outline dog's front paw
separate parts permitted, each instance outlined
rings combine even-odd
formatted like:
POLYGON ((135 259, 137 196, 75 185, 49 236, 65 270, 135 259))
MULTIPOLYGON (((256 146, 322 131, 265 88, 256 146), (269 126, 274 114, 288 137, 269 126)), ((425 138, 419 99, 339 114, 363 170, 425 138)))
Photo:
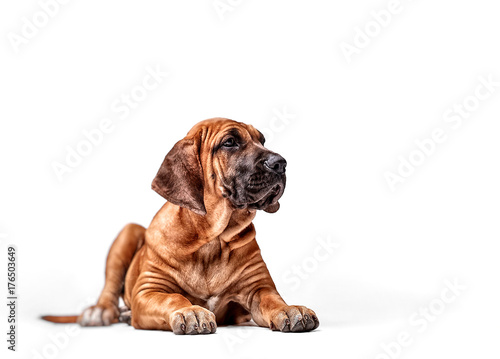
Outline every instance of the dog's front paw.
POLYGON ((99 304, 88 308, 78 317, 77 322, 82 326, 107 326, 117 321, 120 314, 120 312, 117 306, 111 303, 106 305, 99 304))
POLYGON ((202 307, 195 305, 183 308, 176 311, 171 315, 170 326, 175 334, 208 334, 215 333, 216 329, 216 317, 212 312, 202 307))
POLYGON ((319 321, 314 311, 303 306, 286 306, 273 313, 270 324, 270 329, 283 332, 303 332, 315 330, 319 325, 319 321))

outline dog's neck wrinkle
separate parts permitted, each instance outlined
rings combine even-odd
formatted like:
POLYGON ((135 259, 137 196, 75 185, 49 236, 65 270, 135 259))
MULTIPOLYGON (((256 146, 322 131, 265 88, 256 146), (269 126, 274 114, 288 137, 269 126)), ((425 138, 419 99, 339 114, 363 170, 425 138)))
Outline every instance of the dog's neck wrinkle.
POLYGON ((214 239, 200 247, 195 253, 202 261, 208 259, 208 262, 212 263, 211 259, 216 258, 220 259, 224 258, 228 259, 229 253, 248 244, 255 239, 255 229, 251 221, 255 215, 251 213, 237 213, 237 215, 232 217, 226 229, 218 236, 214 239), (225 251, 229 248, 229 252, 225 251))
MULTIPOLYGON (((234 211, 225 230, 219 235, 220 239, 227 243, 233 243, 231 249, 235 246, 237 241, 240 242, 243 238, 245 242, 247 242, 247 238, 246 234, 255 216, 255 211, 251 211, 244 209, 246 210, 238 210, 234 211)), ((236 247, 241 247, 244 243, 236 247)))
POLYGON ((211 201, 206 202, 208 206, 207 210, 207 214, 204 216, 196 216, 193 220, 203 227, 204 237, 207 239, 213 239, 217 237, 227 229, 230 224, 231 218, 234 211, 224 202, 219 200, 218 204, 214 206, 210 206, 209 203, 215 203, 211 201))
POLYGON ((224 201, 220 201, 217 205, 207 209, 207 214, 203 216, 197 214, 189 210, 167 202, 155 217, 152 222, 146 234, 146 241, 153 244, 153 247, 164 249, 158 253, 162 257, 166 255, 174 255, 180 257, 191 254, 197 251, 204 245, 214 240, 218 240, 223 241, 228 244, 230 249, 234 249, 239 248, 253 239, 244 231, 251 223, 255 215, 255 211, 243 210, 234 210, 224 201), (179 222, 179 226, 172 226, 172 221, 179 222), (160 242, 164 242, 165 246, 158 245, 160 242), (185 238, 179 242, 178 238, 185 238))
POLYGON ((229 247, 230 251, 233 251, 246 245, 251 242, 255 239, 255 233, 256 235, 255 229, 252 223, 251 223, 236 234, 226 240, 226 239, 221 238, 221 240, 225 241, 229 247))

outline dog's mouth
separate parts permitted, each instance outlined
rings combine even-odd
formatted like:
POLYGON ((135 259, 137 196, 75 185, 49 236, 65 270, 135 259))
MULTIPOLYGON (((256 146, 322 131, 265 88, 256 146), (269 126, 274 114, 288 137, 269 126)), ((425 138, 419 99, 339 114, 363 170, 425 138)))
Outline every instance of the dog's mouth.
POLYGON ((237 209, 264 210, 271 213, 276 212, 279 208, 278 200, 280 199, 284 192, 286 181, 285 175, 254 174, 246 180, 241 178, 230 186, 224 186, 223 192, 223 196, 229 199, 234 207, 237 209))
POLYGON ((258 201, 248 204, 248 209, 263 209, 267 208, 272 205, 277 203, 283 192, 283 186, 280 184, 276 184, 273 186, 269 186, 269 190, 264 193, 264 194, 258 201))

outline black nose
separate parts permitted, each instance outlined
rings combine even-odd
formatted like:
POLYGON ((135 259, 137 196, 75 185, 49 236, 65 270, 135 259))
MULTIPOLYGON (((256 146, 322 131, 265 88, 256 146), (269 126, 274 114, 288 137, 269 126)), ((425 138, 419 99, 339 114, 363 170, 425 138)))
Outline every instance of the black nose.
POLYGON ((278 154, 271 154, 264 162, 264 164, 265 168, 271 171, 281 174, 285 172, 287 163, 285 159, 281 156, 278 154))

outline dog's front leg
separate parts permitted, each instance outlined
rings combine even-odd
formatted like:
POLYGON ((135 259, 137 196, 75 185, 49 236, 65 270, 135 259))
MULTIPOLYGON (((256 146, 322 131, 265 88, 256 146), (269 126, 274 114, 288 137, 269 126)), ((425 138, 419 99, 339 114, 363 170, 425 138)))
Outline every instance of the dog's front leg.
POLYGON ((315 330, 319 325, 319 321, 314 311, 304 306, 288 306, 276 290, 273 285, 264 285, 252 293, 250 299, 249 307, 253 320, 260 326, 268 327, 274 330, 278 330, 284 332, 301 332, 315 330))
MULTIPOLYGON (((314 330, 319 326, 319 321, 315 312, 307 307, 301 306, 291 306, 287 305, 278 292, 271 276, 260 254, 256 252, 247 251, 247 256, 252 258, 246 262, 244 271, 246 274, 240 279, 238 288, 236 288, 238 301, 251 313, 252 318, 258 326, 266 327, 284 332, 302 332, 314 330)), ((254 251, 258 250, 258 247, 254 241, 254 251)))
POLYGON ((199 306, 193 304, 186 298, 180 294, 174 293, 170 294, 168 293, 151 291, 146 293, 141 293, 135 296, 132 303, 132 316, 131 325, 137 329, 167 330, 172 331, 176 334, 206 334, 215 333, 216 329, 216 319, 214 314, 208 310, 199 306))

